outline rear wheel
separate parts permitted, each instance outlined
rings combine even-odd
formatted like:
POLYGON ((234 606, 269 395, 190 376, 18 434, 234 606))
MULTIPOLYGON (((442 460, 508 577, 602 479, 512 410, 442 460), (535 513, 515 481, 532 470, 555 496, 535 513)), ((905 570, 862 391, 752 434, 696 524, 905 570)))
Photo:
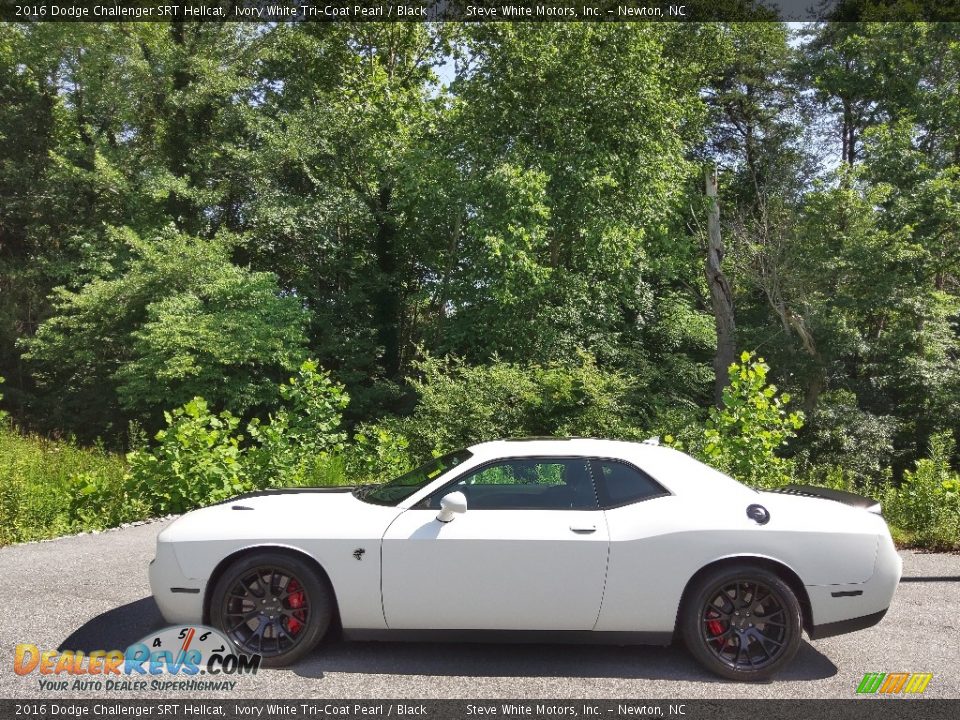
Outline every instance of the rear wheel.
POLYGON ((211 624, 225 633, 241 652, 262 655, 261 665, 269 667, 284 666, 298 661, 314 648, 328 629, 333 615, 333 596, 326 581, 306 562, 285 553, 265 551, 243 557, 229 567, 216 583, 210 605, 211 624))
POLYGON ((707 574, 692 588, 685 603, 681 620, 682 635, 689 650, 710 671, 727 678, 746 681, 765 679, 776 673, 792 660, 800 646, 802 629, 800 605, 792 590, 779 576, 763 568, 747 565, 720 567, 707 574))

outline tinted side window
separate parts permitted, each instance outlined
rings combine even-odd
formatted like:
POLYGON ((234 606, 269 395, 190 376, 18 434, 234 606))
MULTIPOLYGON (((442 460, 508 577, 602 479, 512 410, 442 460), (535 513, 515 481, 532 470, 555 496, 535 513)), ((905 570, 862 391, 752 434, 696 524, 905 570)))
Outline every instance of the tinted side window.
POLYGON ((623 462, 608 460, 599 460, 591 462, 602 507, 615 507, 669 494, 662 486, 645 473, 634 467, 623 462))
POLYGON ((521 458, 501 461, 482 467, 451 484, 429 498, 427 507, 438 510, 442 496, 459 490, 466 496, 468 510, 479 509, 598 509, 597 499, 586 460, 567 458, 521 458))

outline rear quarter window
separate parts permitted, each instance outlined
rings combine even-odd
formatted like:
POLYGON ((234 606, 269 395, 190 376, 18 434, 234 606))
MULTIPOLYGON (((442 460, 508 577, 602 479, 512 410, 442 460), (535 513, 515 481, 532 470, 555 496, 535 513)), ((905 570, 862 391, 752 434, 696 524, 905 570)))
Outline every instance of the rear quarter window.
POLYGON ((671 494, 666 489, 646 473, 632 465, 621 461, 611 460, 594 460, 592 464, 592 471, 596 484, 601 506, 605 508, 617 507, 671 494))

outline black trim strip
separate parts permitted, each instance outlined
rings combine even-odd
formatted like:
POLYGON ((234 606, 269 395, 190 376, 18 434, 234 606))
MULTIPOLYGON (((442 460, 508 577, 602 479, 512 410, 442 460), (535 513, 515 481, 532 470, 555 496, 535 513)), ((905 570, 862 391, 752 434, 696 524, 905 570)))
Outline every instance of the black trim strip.
POLYGON ((935 582, 960 582, 960 576, 905 576, 900 579, 899 583, 935 582))
POLYGON ((845 491, 836 490, 822 487, 798 484, 790 484, 780 488, 764 490, 764 492, 813 497, 835 501, 850 506, 865 509, 879 505, 878 501, 872 498, 845 491))
POLYGON ((887 612, 888 608, 881 610, 881 611, 864 616, 836 622, 816 625, 808 629, 808 634, 811 639, 818 640, 829 637, 853 632, 874 626, 880 622, 887 612))
POLYGON ((171 587, 170 590, 173 593, 199 594, 200 590, 199 588, 175 587, 171 587))
POLYGON ((842 591, 832 592, 831 596, 835 598, 860 596, 864 594, 862 590, 852 590, 850 591, 842 591))
POLYGON ((345 638, 356 641, 437 642, 492 643, 515 644, 536 644, 540 643, 559 644, 638 645, 670 645, 673 639, 673 633, 669 631, 587 631, 571 630, 558 631, 548 630, 447 630, 363 629, 346 629, 342 630, 345 638))

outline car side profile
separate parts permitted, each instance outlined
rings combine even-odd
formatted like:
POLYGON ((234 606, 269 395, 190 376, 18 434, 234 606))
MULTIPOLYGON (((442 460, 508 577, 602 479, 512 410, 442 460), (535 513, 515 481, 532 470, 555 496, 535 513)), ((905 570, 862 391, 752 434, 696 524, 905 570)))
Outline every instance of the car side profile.
POLYGON ((859 495, 793 485, 778 491, 756 491, 680 452, 654 444, 592 439, 526 439, 488 442, 445 455, 383 485, 341 488, 273 490, 253 493, 185 514, 160 532, 150 572, 151 588, 162 613, 169 623, 207 623, 223 631, 242 652, 261 654, 264 666, 294 663, 315 648, 335 619, 350 639, 451 639, 666 644, 681 637, 694 657, 713 672, 739 681, 767 678, 788 664, 800 646, 803 630, 813 640, 866 628, 882 620, 900 579, 901 561, 876 503, 859 495))

